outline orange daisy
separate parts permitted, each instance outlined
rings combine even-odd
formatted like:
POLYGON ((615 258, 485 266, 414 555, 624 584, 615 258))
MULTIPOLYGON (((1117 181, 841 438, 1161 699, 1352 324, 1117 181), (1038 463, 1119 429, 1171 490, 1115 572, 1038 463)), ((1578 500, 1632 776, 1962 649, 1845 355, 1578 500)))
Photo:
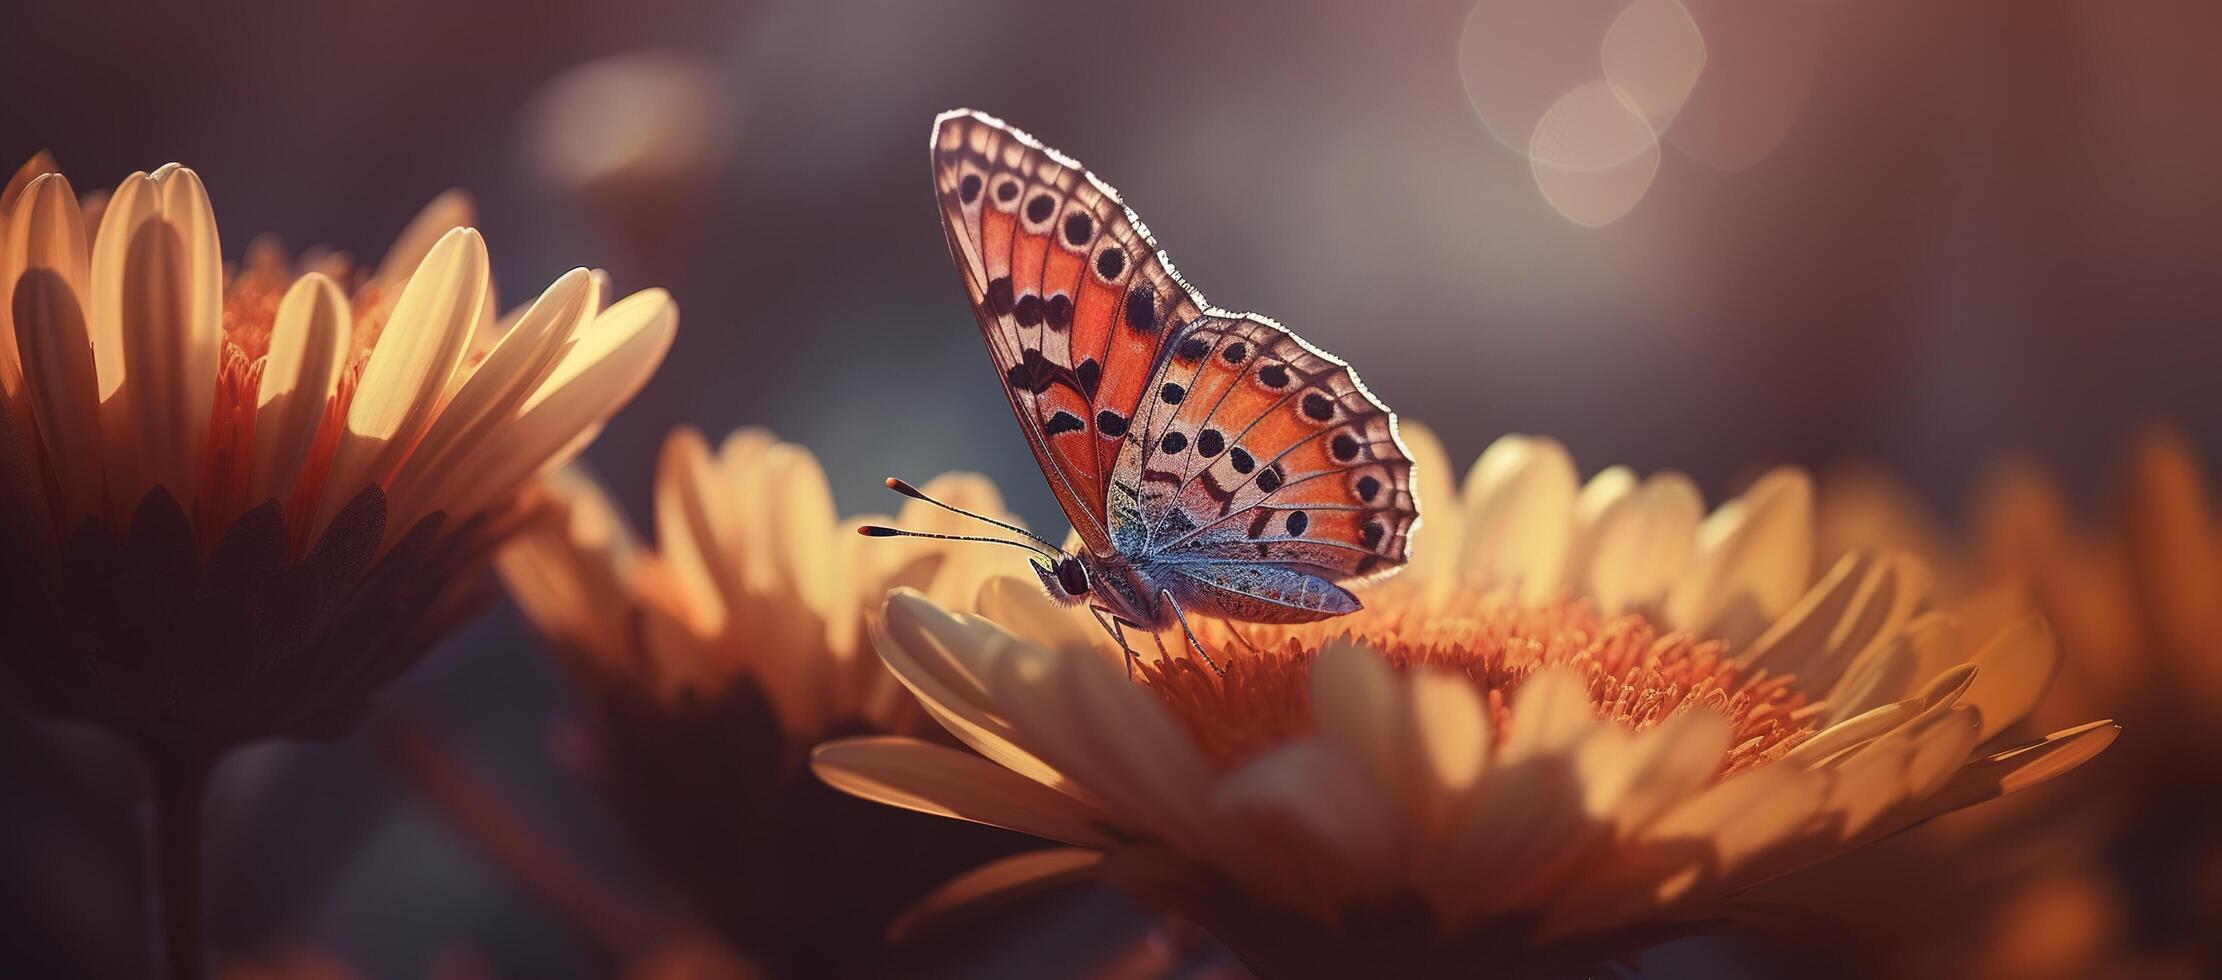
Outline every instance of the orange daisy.
POLYGON ((1998 620, 2002 606, 1982 582, 2021 582, 2057 628, 2063 652, 2059 679, 2025 724, 2034 730, 2095 712, 2125 718, 2132 729, 2108 764, 2004 807, 1938 822, 1891 844, 1862 866, 1837 869, 1778 897, 1789 903, 1812 904, 1891 893, 1891 877, 1950 858, 1960 873, 1936 877, 1921 895, 1852 904, 1861 914, 1837 931, 1849 938, 1846 961, 1901 975, 1966 977, 2199 976, 2222 964, 2222 949, 2210 924, 2222 916, 2222 835, 2216 832, 2222 771, 2208 753, 2184 750, 2222 737, 2222 520, 2196 455, 2181 435, 2155 430, 2137 441, 2106 520, 2080 522, 2053 477, 2028 462, 2000 466, 1985 483, 1963 529, 1942 521, 1885 470, 1850 469, 1825 483, 1820 517, 1828 548, 1862 537, 1917 551, 1939 569, 1944 595, 1971 619, 1998 620))
MULTIPOLYGON (((34 708, 105 725, 136 742, 149 759, 164 809, 165 855, 188 855, 199 846, 192 818, 206 771, 226 748, 261 738, 334 734, 485 594, 480 569, 509 525, 520 487, 577 453, 653 372, 672 340, 677 310, 660 289, 605 305, 602 277, 576 268, 511 317, 494 315, 486 249, 459 194, 434 202, 372 273, 330 253, 292 264, 269 246, 251 247, 239 268, 226 267, 211 203, 196 172, 174 164, 127 177, 108 198, 82 203, 65 177, 39 159, 0 203, 0 515, 0 618, 10 625, 0 658, 34 708)), ((171 956, 181 976, 201 969, 188 927, 171 956)), ((173 898, 191 900, 194 882, 172 882, 173 898)))
MULTIPOLYGON (((870 733, 932 738, 939 731, 869 649, 866 622, 892 587, 915 588, 950 602, 968 602, 988 578, 1008 568, 999 555, 937 541, 876 542, 857 536, 856 527, 888 517, 838 518, 824 474, 809 451, 756 429, 739 430, 714 449, 693 429, 678 429, 666 440, 655 476, 655 547, 640 541, 598 486, 568 471, 550 482, 556 503, 502 552, 497 566, 521 609, 558 654, 588 702, 589 769, 644 861, 673 892, 673 902, 751 958, 784 976, 857 975, 881 961, 883 932, 894 914, 957 871, 1012 849, 1018 837, 899 813, 833 793, 808 773, 808 752, 826 737, 870 733)), ((1002 501, 991 483, 977 476, 951 473, 929 483, 930 492, 974 511, 1002 515, 1002 501)), ((957 530, 957 518, 914 501, 899 515, 908 527, 957 530)))
POLYGON ((1209 930, 1262 977, 1556 975, 1587 970, 1666 939, 1719 927, 1739 891, 1953 809, 2011 792, 2077 765, 2112 741, 2115 727, 2100 721, 2010 747, 1997 738, 2033 705, 2053 671, 2053 637, 2034 617, 1995 633, 1972 634, 1927 605, 1928 574, 1903 554, 1845 558, 1815 576, 1811 481, 1795 470, 1776 470, 1709 515, 1687 478, 1608 469, 1582 484, 1566 451, 1547 439, 1509 437, 1492 446, 1455 491, 1436 440, 1407 425, 1427 515, 1410 568, 1362 593, 1364 611, 1294 628, 1213 623, 1199 630, 1224 676, 1182 655, 1154 660, 1130 678, 1101 632, 1015 578, 988 583, 972 616, 906 591, 891 597, 875 637, 883 659, 928 711, 977 755, 898 736, 837 740, 817 750, 815 770, 835 787, 895 806, 1022 830, 1066 845, 990 864, 950 884, 918 914, 1053 880, 1105 880, 1209 930))

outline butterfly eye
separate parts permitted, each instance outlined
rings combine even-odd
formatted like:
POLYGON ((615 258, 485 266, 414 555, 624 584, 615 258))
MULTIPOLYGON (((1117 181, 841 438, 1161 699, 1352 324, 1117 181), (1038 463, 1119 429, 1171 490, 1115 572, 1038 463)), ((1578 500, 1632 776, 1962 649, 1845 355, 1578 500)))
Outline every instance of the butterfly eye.
POLYGON ((1058 585, 1070 596, 1079 596, 1089 592, 1089 579, 1085 567, 1076 559, 1068 557, 1059 562, 1057 568, 1058 585))

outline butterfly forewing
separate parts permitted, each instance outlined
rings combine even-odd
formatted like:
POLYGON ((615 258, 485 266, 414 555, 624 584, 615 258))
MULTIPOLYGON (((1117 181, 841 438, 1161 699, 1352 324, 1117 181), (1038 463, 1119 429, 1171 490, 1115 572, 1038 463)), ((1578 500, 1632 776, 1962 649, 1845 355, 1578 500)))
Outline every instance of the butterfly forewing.
POLYGON ((1070 159, 990 117, 960 109, 938 119, 932 144, 935 181, 949 242, 1009 400, 1059 501, 1092 553, 1182 572, 1174 577, 1328 610, 1348 595, 1324 581, 1384 573, 1402 564, 1417 515, 1409 458, 1396 438, 1394 419, 1343 363, 1262 317, 1214 309, 1175 272, 1142 223, 1112 188, 1070 159))
POLYGON ((990 117, 962 110, 938 118, 932 144, 934 179, 950 246, 1009 400, 1059 502, 1091 551, 1101 555, 1113 552, 1105 506, 1105 486, 1166 336, 1199 313, 1199 303, 1164 263, 1153 240, 1113 191, 1074 162, 990 117))

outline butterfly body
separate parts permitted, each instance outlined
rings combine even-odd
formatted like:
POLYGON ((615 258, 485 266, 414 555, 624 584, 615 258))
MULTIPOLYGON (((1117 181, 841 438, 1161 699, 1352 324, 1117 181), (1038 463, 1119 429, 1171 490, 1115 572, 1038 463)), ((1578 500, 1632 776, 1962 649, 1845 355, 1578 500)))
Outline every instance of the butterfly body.
POLYGON ((1055 565, 1037 562, 1032 565, 1051 596, 1069 605, 1092 600, 1130 625, 1155 630, 1176 626, 1175 602, 1188 610, 1246 622, 1273 623, 1310 622, 1356 611, 1361 607, 1355 596, 1326 578, 1287 568, 1250 565, 1218 566, 1146 559, 1131 561, 1119 555, 1095 556, 1084 551, 1064 557, 1055 565), (1079 578, 1067 569, 1083 569, 1079 578))
POLYGON ((934 181, 948 243, 1014 414, 1052 490, 1083 543, 1077 551, 1033 566, 1053 598, 1088 603, 1127 625, 1162 630, 1193 612, 1250 622, 1301 623, 1356 611, 1360 601, 1337 582, 1379 577, 1402 565, 1418 515, 1409 458, 1396 435, 1395 419, 1343 363, 1264 317, 1214 308, 1181 277, 1116 191, 1072 160, 991 117, 961 109, 938 117, 931 143, 934 181))

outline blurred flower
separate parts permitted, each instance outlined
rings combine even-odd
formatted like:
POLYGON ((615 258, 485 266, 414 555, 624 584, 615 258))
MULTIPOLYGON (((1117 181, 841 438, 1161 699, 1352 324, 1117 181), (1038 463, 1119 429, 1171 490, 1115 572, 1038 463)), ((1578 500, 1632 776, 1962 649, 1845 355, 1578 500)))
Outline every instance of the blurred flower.
POLYGON ((683 274, 707 224, 709 187, 735 151, 740 109, 733 82, 697 58, 669 51, 637 50, 595 59, 563 71, 540 88, 527 112, 524 137, 525 164, 549 185, 599 218, 633 260, 667 277, 683 274))
MULTIPOLYGON (((1012 837, 889 811, 831 792, 807 773, 807 752, 825 737, 847 734, 939 732, 866 646, 865 618, 894 586, 920 589, 951 603, 968 602, 991 572, 1009 567, 992 550, 924 540, 866 540, 854 528, 886 517, 838 520, 822 470, 810 452, 752 428, 735 432, 714 453, 697 431, 680 428, 666 440, 655 480, 656 549, 643 545, 597 486, 570 473, 551 481, 558 506, 504 549, 497 566, 527 618, 547 637, 586 696, 593 721, 587 761, 643 858, 721 937, 781 975, 853 975, 876 961, 889 918, 949 875, 1014 846, 1012 837)), ((926 490, 960 507, 1000 515, 1001 498, 983 477, 946 474, 926 490)), ((904 527, 959 531, 961 519, 914 501, 898 517, 904 527)))
POLYGON ((597 279, 581 268, 562 277, 536 302, 475 345, 490 300, 485 249, 458 197, 434 202, 375 273, 362 277, 331 256, 298 276, 268 247, 252 248, 244 267, 227 276, 208 199, 193 171, 172 165, 124 180, 96 231, 85 226, 69 183, 55 172, 32 179, 9 211, 0 290, 13 299, 0 325, 7 425, 0 425, 0 536, 0 603, 15 630, 4 656, 35 702, 57 713, 94 718, 143 742, 210 750, 266 736, 333 733, 468 606, 471 576, 520 485, 575 452, 651 373, 669 342, 677 314, 659 289, 601 309, 597 279))
POLYGON ((897 806, 1022 830, 1072 846, 1008 858, 949 884, 920 914, 1023 885, 1091 877, 1109 881, 1211 930, 1262 977, 1552 975, 1582 970, 1735 917, 1732 893, 1946 811, 2005 794, 2074 767, 2113 740, 2114 727, 2097 722, 2011 749, 1991 745, 2041 694, 2055 655, 2049 631, 2033 617, 1995 635, 1969 635, 1925 605, 1928 575, 1906 556, 1848 557, 1814 578, 1811 485, 1801 473, 1778 469, 1708 517, 1687 478, 1608 469, 1578 488, 1572 460, 1551 440, 1507 437, 1482 455, 1458 495, 1433 437, 1406 427, 1429 505, 1411 568, 1365 592, 1366 610, 1294 629, 1210 623, 1201 630, 1228 671, 1219 677, 1188 658, 1151 660, 1132 682, 1092 625, 1013 578, 987 584, 974 617, 909 592, 891 598, 877 643, 884 659, 934 716, 982 757, 897 736, 841 740, 817 751, 816 770, 836 787, 897 806))
POLYGON ((2109 763, 2007 806, 1934 824, 1881 851, 1864 874, 1830 873, 1788 898, 1820 901, 1889 887, 1868 878, 1953 857, 1969 873, 1936 879, 1922 899, 1867 906, 1855 927, 1892 943, 1859 945, 1855 962, 1905 975, 1967 977, 2194 976, 2222 964, 2222 946, 2210 926, 2222 918, 2222 789, 2222 765, 2209 752, 2184 750, 2222 740, 2222 521, 2193 452, 2179 436, 2155 432, 2138 443, 2109 521, 2093 528, 2077 523, 2058 484, 2033 466, 2018 463, 1997 470, 1974 505, 1966 534, 1948 527, 1885 470, 1851 469, 1826 483, 1819 514, 1828 549, 1861 537, 1915 550, 1939 567, 1943 594, 1975 618, 2000 618, 1978 583, 2000 580, 2023 582, 2059 632, 2063 655, 2059 680, 2029 717, 2034 728, 2096 712, 2128 719, 2130 731, 2109 763))
POLYGON ((591 61, 571 68, 544 84, 531 110, 528 135, 533 163, 556 186, 586 193, 622 188, 629 194, 677 181, 698 181, 724 163, 733 149, 735 110, 724 82, 708 67, 672 52, 634 51, 591 61))
MULTIPOLYGON (((0 617, 10 628, 0 655, 28 701, 46 713, 95 721, 132 739, 150 759, 166 813, 197 809, 201 780, 221 751, 258 738, 333 734, 475 603, 488 550, 508 525, 519 487, 577 452, 651 374, 671 340, 677 313, 660 289, 602 308, 596 276, 574 269, 519 315, 493 323, 486 250, 459 195, 435 201, 368 276, 332 254, 296 270, 269 245, 251 247, 237 271, 225 267, 211 205, 195 172, 173 164, 125 178, 92 223, 60 173, 35 175, 7 205, 0 271, 0 577, 0 617)), ((197 849, 197 829, 180 813, 176 839, 165 844, 197 849)))

